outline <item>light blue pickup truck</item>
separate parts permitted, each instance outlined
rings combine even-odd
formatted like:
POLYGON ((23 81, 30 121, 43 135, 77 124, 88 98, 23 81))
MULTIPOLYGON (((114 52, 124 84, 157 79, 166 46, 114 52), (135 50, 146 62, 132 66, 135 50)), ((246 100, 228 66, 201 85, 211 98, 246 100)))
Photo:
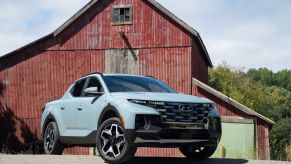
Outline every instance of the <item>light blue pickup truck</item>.
POLYGON ((214 103, 207 99, 178 93, 166 84, 153 77, 138 76, 119 74, 111 74, 93 73, 82 78, 74 82, 60 99, 50 102, 45 105, 41 120, 41 128, 44 145, 44 151, 48 154, 62 154, 65 147, 79 146, 96 147, 100 155, 106 162, 113 163, 118 163, 130 160, 135 154, 137 147, 178 147, 185 156, 191 158, 208 158, 214 153, 221 138, 221 126, 220 115, 217 110, 214 103))

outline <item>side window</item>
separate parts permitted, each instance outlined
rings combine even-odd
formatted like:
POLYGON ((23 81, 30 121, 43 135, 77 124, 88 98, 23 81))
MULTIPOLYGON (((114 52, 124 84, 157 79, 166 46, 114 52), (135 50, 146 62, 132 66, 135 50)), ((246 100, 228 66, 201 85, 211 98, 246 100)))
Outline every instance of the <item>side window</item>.
MULTIPOLYGON (((93 87, 97 87, 97 91, 100 92, 104 92, 104 90, 101 84, 97 78, 95 77, 91 77, 88 82, 86 87, 84 89, 93 87)), ((86 93, 82 93, 82 96, 91 96, 89 95, 84 94, 86 93)))
POLYGON ((80 97, 83 89, 84 87, 84 85, 86 81, 86 79, 82 79, 84 80, 81 80, 77 82, 76 83, 71 92, 71 94, 75 97, 80 97))

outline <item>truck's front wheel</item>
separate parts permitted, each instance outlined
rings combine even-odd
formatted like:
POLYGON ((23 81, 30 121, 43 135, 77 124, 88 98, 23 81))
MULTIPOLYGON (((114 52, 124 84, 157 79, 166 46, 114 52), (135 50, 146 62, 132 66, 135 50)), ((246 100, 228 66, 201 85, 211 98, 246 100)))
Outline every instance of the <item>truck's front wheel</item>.
POLYGON ((131 145, 127 142, 127 137, 124 132, 124 127, 121 123, 120 119, 118 118, 110 118, 103 122, 100 126, 97 131, 97 149, 99 153, 99 154, 103 159, 105 162, 112 163, 121 163, 130 160, 134 155, 136 151, 136 147, 135 147, 131 145))
POLYGON ((44 152, 47 154, 54 155, 58 155, 62 154, 62 153, 64 149, 63 145, 60 143, 59 138, 59 132, 58 127, 56 123, 57 122, 50 122, 46 127, 44 134, 44 152))
POLYGON ((201 147, 187 146, 183 146, 185 147, 180 147, 180 149, 181 153, 187 157, 188 158, 201 159, 205 159, 209 158, 213 153, 214 155, 215 149, 216 151, 217 146, 207 146, 201 147))

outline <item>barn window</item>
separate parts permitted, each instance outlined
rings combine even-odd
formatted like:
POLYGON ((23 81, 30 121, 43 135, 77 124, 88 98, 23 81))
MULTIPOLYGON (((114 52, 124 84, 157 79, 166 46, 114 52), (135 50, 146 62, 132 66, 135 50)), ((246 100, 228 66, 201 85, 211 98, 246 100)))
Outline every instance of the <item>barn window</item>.
POLYGON ((112 18, 112 22, 114 25, 127 24, 132 24, 132 5, 127 5, 125 6, 119 6, 113 7, 112 18))

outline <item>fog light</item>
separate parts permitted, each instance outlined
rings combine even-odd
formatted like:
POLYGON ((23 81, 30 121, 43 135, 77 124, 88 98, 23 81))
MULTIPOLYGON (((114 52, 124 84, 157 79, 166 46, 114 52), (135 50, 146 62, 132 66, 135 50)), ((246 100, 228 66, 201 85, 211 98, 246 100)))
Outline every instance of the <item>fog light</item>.
POLYGON ((136 129, 145 129, 147 130, 153 127, 154 126, 159 126, 160 124, 160 116, 158 115, 136 115, 136 119, 135 126, 136 129))

